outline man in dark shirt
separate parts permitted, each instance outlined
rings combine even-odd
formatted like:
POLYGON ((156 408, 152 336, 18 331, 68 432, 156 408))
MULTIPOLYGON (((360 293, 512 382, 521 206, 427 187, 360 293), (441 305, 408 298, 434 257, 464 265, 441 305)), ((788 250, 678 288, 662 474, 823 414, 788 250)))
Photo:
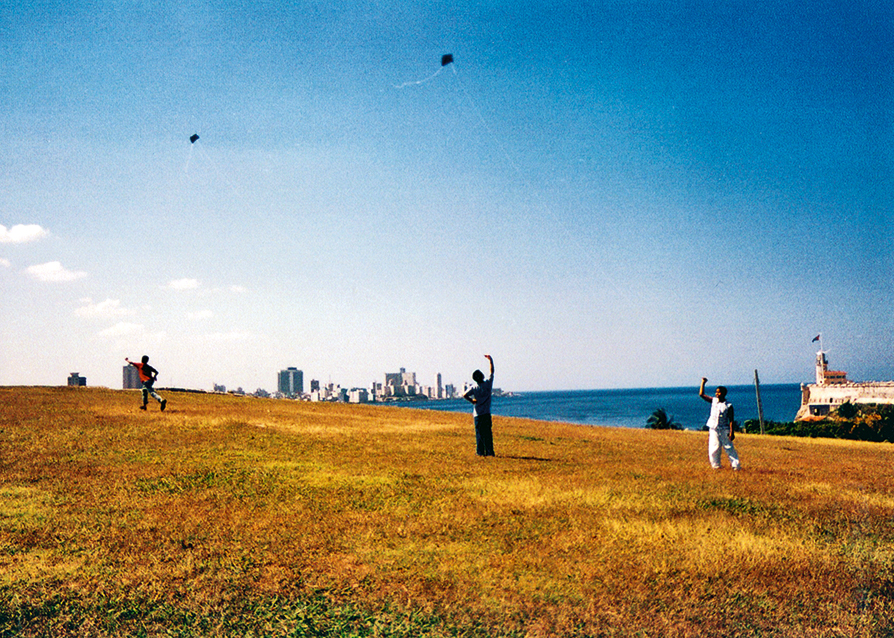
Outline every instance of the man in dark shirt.
POLYGON ((153 367, 148 364, 149 357, 144 355, 139 363, 131 361, 127 358, 124 359, 131 365, 137 368, 142 385, 141 394, 142 392, 142 401, 141 410, 146 410, 149 394, 160 403, 160 408, 163 412, 166 407, 166 400, 161 397, 153 388, 154 383, 158 375, 158 371, 153 367))
POLYGON ((473 404, 473 414, 476 433, 477 455, 482 456, 495 456, 493 445, 491 408, 492 391, 494 375, 494 364, 491 355, 485 355, 490 364, 490 376, 486 380, 481 370, 474 370, 472 377, 477 385, 466 392, 462 397, 473 404))

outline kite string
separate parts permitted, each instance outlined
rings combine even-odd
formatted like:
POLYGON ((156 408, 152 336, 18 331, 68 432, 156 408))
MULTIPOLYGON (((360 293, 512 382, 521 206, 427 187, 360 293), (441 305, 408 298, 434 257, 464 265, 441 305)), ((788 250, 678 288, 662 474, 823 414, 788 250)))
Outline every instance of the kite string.
MULTIPOLYGON (((210 176, 216 177, 219 182, 228 188, 232 194, 237 196, 241 195, 241 191, 235 183, 203 147, 199 147, 197 151, 198 155, 197 160, 201 169, 203 163, 210 171, 210 176)), ((191 144, 187 164, 187 178, 189 165, 195 145, 191 144)))
POLYGON ((189 152, 184 169, 184 173, 188 176, 189 172, 189 169, 193 153, 194 144, 190 144, 189 152))
MULTIPOLYGON (((472 109, 491 138, 502 153, 509 165, 519 178, 527 181, 520 168, 512 158, 485 118, 457 73, 455 64, 452 69, 459 85, 472 109)), ((594 264, 618 296, 623 298, 629 302, 633 301, 626 289, 618 285, 602 265, 594 260, 594 264)), ((537 200, 542 207, 549 215, 550 219, 555 219, 556 215, 537 189, 528 184, 529 191, 537 200)))
POLYGON ((441 65, 435 73, 428 77, 421 80, 415 81, 411 81, 405 82, 399 85, 394 86, 395 89, 402 89, 406 87, 406 86, 423 84, 430 81, 440 74, 444 67, 441 65))
MULTIPOLYGON (((490 136, 492 140, 498 147, 510 166, 519 177, 523 177, 521 170, 513 160, 507 150, 483 116, 477 105, 472 98, 458 74, 454 65, 452 69, 462 91, 477 117, 490 136)), ((539 194, 535 193, 540 200, 539 194)))

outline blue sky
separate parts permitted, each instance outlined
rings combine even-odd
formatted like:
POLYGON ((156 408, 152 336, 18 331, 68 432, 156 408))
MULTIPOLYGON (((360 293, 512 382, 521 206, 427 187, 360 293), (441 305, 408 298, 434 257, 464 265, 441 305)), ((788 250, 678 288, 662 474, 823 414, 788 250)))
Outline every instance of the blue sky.
POLYGON ((858 380, 894 379, 894 228, 894 9, 888 2, 465 2, 358 2, 347 8, 307 2, 10 2, 0 1, 0 290, 0 384, 62 384, 76 370, 92 385, 120 387, 123 358, 148 354, 161 373, 160 386, 274 388, 277 370, 296 365, 309 378, 362 387, 403 366, 425 383, 462 383, 493 354, 500 387, 521 390, 696 385, 702 375, 719 383, 748 383, 757 367, 764 383, 811 381, 815 334, 822 333, 832 366, 858 380), (440 69, 444 53, 453 53, 455 64, 440 69))

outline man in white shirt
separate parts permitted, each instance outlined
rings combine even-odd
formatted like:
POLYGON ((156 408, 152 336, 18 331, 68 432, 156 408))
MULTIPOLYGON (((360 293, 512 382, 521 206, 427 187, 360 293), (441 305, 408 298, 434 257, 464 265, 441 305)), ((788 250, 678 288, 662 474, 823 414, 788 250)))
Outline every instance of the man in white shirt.
POLYGON ((721 448, 729 458, 732 470, 740 470, 740 465, 738 455, 733 443, 735 437, 734 430, 734 407, 726 400, 727 388, 723 386, 717 387, 714 398, 709 396, 705 393, 705 386, 708 378, 702 378, 699 393, 700 397, 711 404, 711 410, 707 425, 709 432, 709 444, 708 448, 709 460, 712 468, 717 469, 721 468, 721 448))

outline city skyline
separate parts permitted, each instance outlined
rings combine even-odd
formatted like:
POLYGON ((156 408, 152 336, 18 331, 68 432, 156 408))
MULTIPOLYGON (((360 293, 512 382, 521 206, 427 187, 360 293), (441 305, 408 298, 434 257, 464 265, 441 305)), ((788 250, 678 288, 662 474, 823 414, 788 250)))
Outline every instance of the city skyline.
MULTIPOLYGON (((318 379, 310 379, 307 392, 304 388, 304 371, 294 366, 290 366, 277 372, 275 390, 271 392, 261 385, 253 390, 238 386, 234 388, 225 383, 213 382, 210 391, 206 388, 178 388, 170 385, 166 389, 200 390, 221 393, 253 394, 260 396, 276 396, 282 398, 307 398, 324 389, 323 399, 333 399, 341 390, 346 393, 358 390, 369 390, 369 396, 374 399, 414 397, 418 395, 430 399, 454 398, 456 394, 456 385, 442 383, 442 374, 437 372, 435 384, 431 385, 417 382, 416 372, 407 373, 405 367, 396 373, 383 373, 384 381, 373 381, 364 386, 343 386, 339 383, 330 381, 324 384, 318 379)), ((142 387, 136 368, 128 364, 123 367, 122 389, 138 389, 142 387)), ((87 386, 86 378, 76 373, 70 373, 67 382, 69 386, 74 385, 87 386)), ((471 384, 467 382, 462 387, 467 387, 471 384)))
POLYGON ((758 368, 765 383, 807 382, 813 377, 811 339, 821 331, 835 366, 856 380, 894 380, 894 226, 894 5, 876 0, 850 2, 646 3, 629 0, 572 4, 458 1, 447 6, 412 1, 351 4, 158 2, 18 3, 0 1, 0 81, 5 99, 0 115, 0 385, 55 385, 72 369, 95 385, 116 386, 123 357, 150 356, 164 386, 210 389, 216 381, 246 388, 271 387, 270 373, 295 360, 316 377, 358 387, 399 366, 462 383, 493 354, 498 385, 518 391, 696 386, 702 376, 730 385, 747 384, 758 368))

